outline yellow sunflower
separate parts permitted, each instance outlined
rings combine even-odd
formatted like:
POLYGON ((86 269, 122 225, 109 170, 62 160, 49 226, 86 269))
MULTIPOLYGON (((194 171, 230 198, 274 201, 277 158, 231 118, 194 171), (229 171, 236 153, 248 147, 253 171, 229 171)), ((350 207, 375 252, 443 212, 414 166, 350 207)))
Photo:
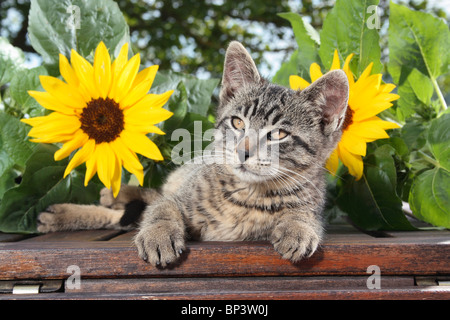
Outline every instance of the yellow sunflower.
MULTIPOLYGON (((348 168, 350 174, 354 176, 358 180, 362 177, 363 171, 363 164, 362 157, 366 155, 366 151, 367 143, 380 139, 389 137, 385 130, 396 128, 400 128, 398 124, 380 119, 376 115, 392 106, 392 102, 400 97, 396 94, 389 93, 396 87, 392 84, 381 84, 382 74, 376 74, 370 75, 374 63, 370 63, 357 80, 355 81, 352 73, 348 66, 354 54, 350 54, 346 59, 342 70, 346 73, 349 83, 349 95, 348 106, 343 127, 343 132, 341 140, 327 162, 326 166, 332 173, 336 173, 340 159, 344 165, 348 168)), ((298 76, 292 75, 289 80, 291 88, 295 90, 305 88, 311 84, 298 76)), ((321 68, 316 62, 310 65, 310 74, 312 83, 322 76, 321 68)), ((331 68, 330 70, 340 69, 340 62, 337 49, 335 50, 331 68)))
POLYGON ((65 178, 74 168, 86 162, 85 186, 96 172, 105 187, 112 189, 115 197, 119 193, 121 182, 122 166, 136 177, 142 186, 144 177, 143 167, 139 161, 136 153, 155 160, 164 160, 158 148, 145 134, 151 133, 164 134, 155 124, 168 119, 173 113, 162 108, 174 91, 169 91, 162 94, 148 94, 159 66, 151 66, 139 72, 140 58, 138 53, 128 60, 128 43, 123 45, 117 58, 111 64, 111 58, 104 43, 100 42, 95 51, 93 66, 73 49, 71 53, 71 64, 66 57, 60 54, 59 66, 61 75, 65 82, 57 78, 49 76, 40 76, 40 81, 45 92, 29 91, 30 95, 45 108, 54 112, 46 116, 21 120, 33 127, 28 134, 33 142, 42 143, 64 143, 54 156, 56 161, 66 158, 76 150, 64 173, 65 178))

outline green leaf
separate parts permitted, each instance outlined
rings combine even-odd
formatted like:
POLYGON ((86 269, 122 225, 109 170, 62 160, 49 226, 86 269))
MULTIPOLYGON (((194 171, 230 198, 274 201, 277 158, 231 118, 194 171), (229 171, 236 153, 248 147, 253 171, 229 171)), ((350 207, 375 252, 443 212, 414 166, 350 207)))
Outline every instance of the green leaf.
POLYGON ((59 59, 59 52, 69 58, 71 49, 75 49, 80 55, 87 57, 92 54, 99 42, 103 41, 112 54, 116 56, 123 44, 130 41, 128 26, 116 2, 109 0, 98 0, 94 1, 82 0, 31 0, 28 32, 31 44, 36 51, 42 56, 44 63, 56 70, 59 59))
POLYGON ((422 148, 426 143, 426 138, 424 135, 427 129, 423 123, 415 121, 410 120, 403 125, 401 129, 401 135, 407 146, 410 151, 416 151, 422 148))
POLYGON ((310 79, 309 72, 305 69, 301 67, 301 61, 299 51, 295 50, 292 54, 289 60, 283 63, 280 68, 277 72, 272 79, 272 82, 286 87, 290 87, 289 80, 290 75, 297 75, 308 81, 310 79))
POLYGON ((294 67, 290 69, 290 73, 285 81, 285 72, 278 73, 275 77, 275 82, 280 83, 285 82, 289 80, 289 75, 299 75, 306 80, 310 82, 309 71, 310 65, 315 62, 320 64, 320 59, 317 50, 320 43, 319 35, 316 30, 297 13, 280 13, 279 16, 287 20, 291 23, 298 47, 296 53, 292 55, 291 59, 288 63, 288 65, 294 67))
POLYGON ((41 75, 48 75, 47 70, 42 66, 31 69, 24 69, 17 72, 14 76, 11 81, 10 90, 12 97, 20 107, 21 111, 25 114, 29 114, 33 116, 39 116, 44 115, 45 109, 40 106, 28 93, 29 90, 35 90, 41 87, 39 77, 41 75))
POLYGON ((444 115, 432 121, 430 127, 428 131, 428 142, 430 146, 431 151, 438 162, 440 167, 444 168, 445 170, 450 171, 450 114, 444 114, 444 115))
POLYGON ((416 177, 412 185, 409 198, 410 207, 414 215, 418 218, 435 226, 441 227, 450 228, 450 213, 449 209, 450 197, 450 190, 448 186, 450 185, 450 174, 448 171, 441 168, 436 168, 424 172, 416 177))
POLYGON ((177 87, 175 92, 174 92, 169 100, 168 109, 169 110, 174 113, 170 118, 165 121, 163 126, 163 130, 166 134, 170 134, 173 130, 177 129, 185 117, 187 113, 188 107, 188 100, 187 91, 184 83, 180 81, 177 87))
POLYGON ((341 187, 341 193, 337 200, 338 204, 342 210, 346 212, 354 223, 365 230, 413 230, 415 229, 406 218, 402 210, 402 201, 396 191, 397 183, 395 163, 393 158, 396 153, 395 149, 386 144, 376 149, 373 153, 368 155, 365 159, 363 177, 357 181, 354 178, 347 175, 341 187))
POLYGON ((450 59, 450 32, 444 21, 434 17, 430 14, 422 12, 411 10, 404 6, 391 2, 390 7, 389 30, 389 61, 388 68, 395 84, 397 84, 400 97, 398 104, 405 118, 413 113, 418 103, 429 104, 434 88, 442 103, 443 98, 436 80, 441 75, 447 73, 450 59))
POLYGON ((400 77, 397 82, 399 85, 397 93, 400 95, 400 99, 397 101, 399 120, 403 121, 414 113, 426 108, 426 105, 430 104, 432 95, 434 90, 430 79, 419 71, 406 65, 402 66, 394 66, 390 65, 389 70, 390 74, 400 74, 400 77), (397 69, 401 69, 401 71, 397 71, 397 69))
POLYGON ((0 36, 0 86, 7 83, 11 81, 15 73, 23 68, 24 59, 24 55, 22 50, 11 45, 6 38, 0 36))
MULTIPOLYGON (((211 97, 215 88, 216 88, 220 80, 216 79, 212 79, 202 80, 190 75, 167 71, 169 72, 158 72, 152 86, 151 93, 156 93, 160 94, 169 90, 176 90, 180 82, 183 82, 187 97, 187 112, 191 112, 206 116, 211 102, 211 97)), ((177 95, 176 93, 174 97, 170 99, 174 99, 177 95)))
MULTIPOLYGON (((428 161, 435 166, 434 168, 421 173, 415 178, 411 188, 409 199, 410 205, 413 212, 418 218, 439 227, 443 227, 450 228, 450 147, 450 114, 445 114, 440 117, 432 121, 428 133, 428 143, 435 160, 431 159, 428 161)), ((425 155, 425 160, 429 157, 425 155)))
POLYGON ((320 34, 320 44, 319 54, 325 68, 329 70, 331 66, 334 50, 338 49, 340 56, 345 59, 350 53, 356 53, 350 66, 354 73, 359 76, 370 63, 374 63, 372 73, 379 73, 383 67, 380 61, 381 53, 379 43, 379 35, 373 20, 377 18, 376 13, 370 10, 377 7, 379 0, 338 0, 333 8, 328 14, 324 21, 322 30, 320 34))
POLYGON ((63 176, 68 159, 56 162, 53 158, 53 154, 58 148, 52 145, 40 144, 31 155, 27 161, 26 168, 21 182, 19 186, 9 189, 5 194, 0 206, 0 231, 4 232, 21 233, 36 233, 36 221, 37 215, 51 205, 57 203, 71 202, 76 203, 91 203, 98 199, 100 186, 91 182, 87 188, 83 187, 83 183, 84 177, 74 170, 65 180, 63 176))
POLYGON ((29 142, 27 135, 29 128, 27 125, 21 122, 16 118, 6 113, 0 112, 0 187, 0 200, 3 196, 3 193, 10 187, 14 186, 14 179, 17 174, 13 174, 12 169, 22 170, 25 166, 26 161, 36 146, 36 144, 29 142))

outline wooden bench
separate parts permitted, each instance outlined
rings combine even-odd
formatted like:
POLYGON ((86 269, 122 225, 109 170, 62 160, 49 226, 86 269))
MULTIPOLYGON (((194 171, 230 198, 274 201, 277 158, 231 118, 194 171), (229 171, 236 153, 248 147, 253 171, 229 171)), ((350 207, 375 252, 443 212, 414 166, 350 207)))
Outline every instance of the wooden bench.
POLYGON ((326 240, 318 251, 310 258, 295 265, 280 258, 268 242, 190 242, 181 262, 166 269, 155 268, 140 260, 132 243, 134 232, 123 233, 118 231, 102 230, 55 233, 35 236, 0 234, 0 299, 234 299, 446 299, 450 299, 450 231, 388 232, 376 237, 361 232, 348 225, 335 225, 329 227, 326 240), (374 270, 378 270, 381 282, 377 283, 377 275, 374 270), (39 294, 32 294, 33 289, 39 294))

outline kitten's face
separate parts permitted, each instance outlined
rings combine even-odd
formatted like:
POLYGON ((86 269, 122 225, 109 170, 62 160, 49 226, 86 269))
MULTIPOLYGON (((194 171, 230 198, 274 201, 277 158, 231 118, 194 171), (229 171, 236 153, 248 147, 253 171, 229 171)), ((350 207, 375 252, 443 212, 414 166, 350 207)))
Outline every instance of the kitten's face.
POLYGON ((268 83, 264 83, 242 92, 228 103, 218 119, 216 141, 224 153, 225 162, 232 167, 235 174, 244 180, 255 182, 269 180, 276 176, 294 176, 294 173, 312 166, 320 166, 317 160, 321 142, 321 113, 316 109, 308 108, 308 103, 295 91, 268 83), (302 108, 303 103, 306 107, 302 108))
POLYGON ((345 74, 334 72, 302 92, 293 90, 269 83, 261 79, 249 55, 239 43, 232 43, 227 52, 221 95, 221 102, 217 112, 216 125, 215 146, 219 153, 223 153, 224 162, 233 169, 234 174, 242 180, 250 182, 261 182, 277 178, 289 182, 295 182, 303 171, 313 168, 321 168, 341 137, 341 126, 347 105, 348 85, 345 74))

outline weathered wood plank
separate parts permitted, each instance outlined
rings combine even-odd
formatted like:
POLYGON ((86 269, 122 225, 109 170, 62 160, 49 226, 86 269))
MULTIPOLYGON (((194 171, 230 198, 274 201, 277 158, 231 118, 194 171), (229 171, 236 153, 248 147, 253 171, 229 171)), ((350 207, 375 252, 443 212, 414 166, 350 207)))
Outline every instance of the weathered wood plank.
POLYGON ((14 242, 26 239, 35 236, 33 235, 23 234, 19 234, 7 233, 0 232, 0 242, 14 242))
POLYGON ((41 235, 28 239, 23 240, 22 242, 61 242, 68 241, 72 242, 81 241, 105 241, 110 239, 118 235, 124 233, 119 230, 80 230, 82 231, 62 232, 55 232, 41 235))
MULTIPOLYGON (((362 276, 356 277, 255 277, 199 278, 142 278, 120 279, 82 279, 80 283, 80 289, 73 290, 66 288, 66 293, 99 293, 103 292, 114 293, 178 294, 182 293, 189 294, 223 293, 227 292, 230 293, 284 291, 316 290, 319 288, 322 290, 344 290, 367 289, 367 282, 368 276, 362 276)), ((385 289, 408 288, 414 288, 414 280, 413 276, 405 277, 386 276, 381 278, 381 288, 385 289)))
MULTIPOLYGON (((281 291, 253 292, 234 292, 182 293, 166 294, 168 293, 154 294, 132 293, 109 293, 105 292, 92 294, 93 293, 53 293, 34 295, 19 295, 4 294, 0 295, 0 300, 55 300, 163 300, 229 300, 450 300, 450 290, 445 288, 436 287, 418 288, 409 288, 385 289, 357 289, 353 290, 345 289, 319 290, 303 290, 281 291)), ((175 311, 181 315, 181 308, 175 311)))
POLYGON ((137 232, 135 229, 134 231, 130 231, 126 233, 124 233, 110 239, 109 241, 118 241, 129 242, 130 244, 133 243, 133 239, 137 232))
POLYGON ((381 288, 369 290, 366 285, 367 277, 265 277, 205 278, 196 278, 186 279, 182 278, 106 279, 82 279, 79 289, 71 289, 66 286, 64 292, 22 296, 0 295, 0 299, 75 299, 167 299, 188 300, 197 299, 201 300, 224 299, 230 300, 249 299, 281 299, 285 300, 302 299, 441 299, 448 300, 450 296, 450 288, 446 287, 429 286, 425 287, 415 286, 413 277, 383 276, 381 280, 381 288))
POLYGON ((179 276, 183 277, 196 276, 268 276, 327 275, 366 275, 367 267, 374 264, 380 267, 382 275, 431 275, 450 274, 450 245, 441 242, 439 237, 432 243, 422 243, 413 239, 399 243, 394 242, 389 238, 377 238, 372 242, 349 240, 326 241, 312 257, 295 264, 281 258, 268 242, 189 242, 181 263, 165 269, 155 268, 139 259, 135 249, 129 241, 53 242, 0 243, 0 279, 49 278, 57 279, 68 278, 67 267, 71 265, 79 265, 82 278, 108 278, 138 276, 147 277, 179 276))

